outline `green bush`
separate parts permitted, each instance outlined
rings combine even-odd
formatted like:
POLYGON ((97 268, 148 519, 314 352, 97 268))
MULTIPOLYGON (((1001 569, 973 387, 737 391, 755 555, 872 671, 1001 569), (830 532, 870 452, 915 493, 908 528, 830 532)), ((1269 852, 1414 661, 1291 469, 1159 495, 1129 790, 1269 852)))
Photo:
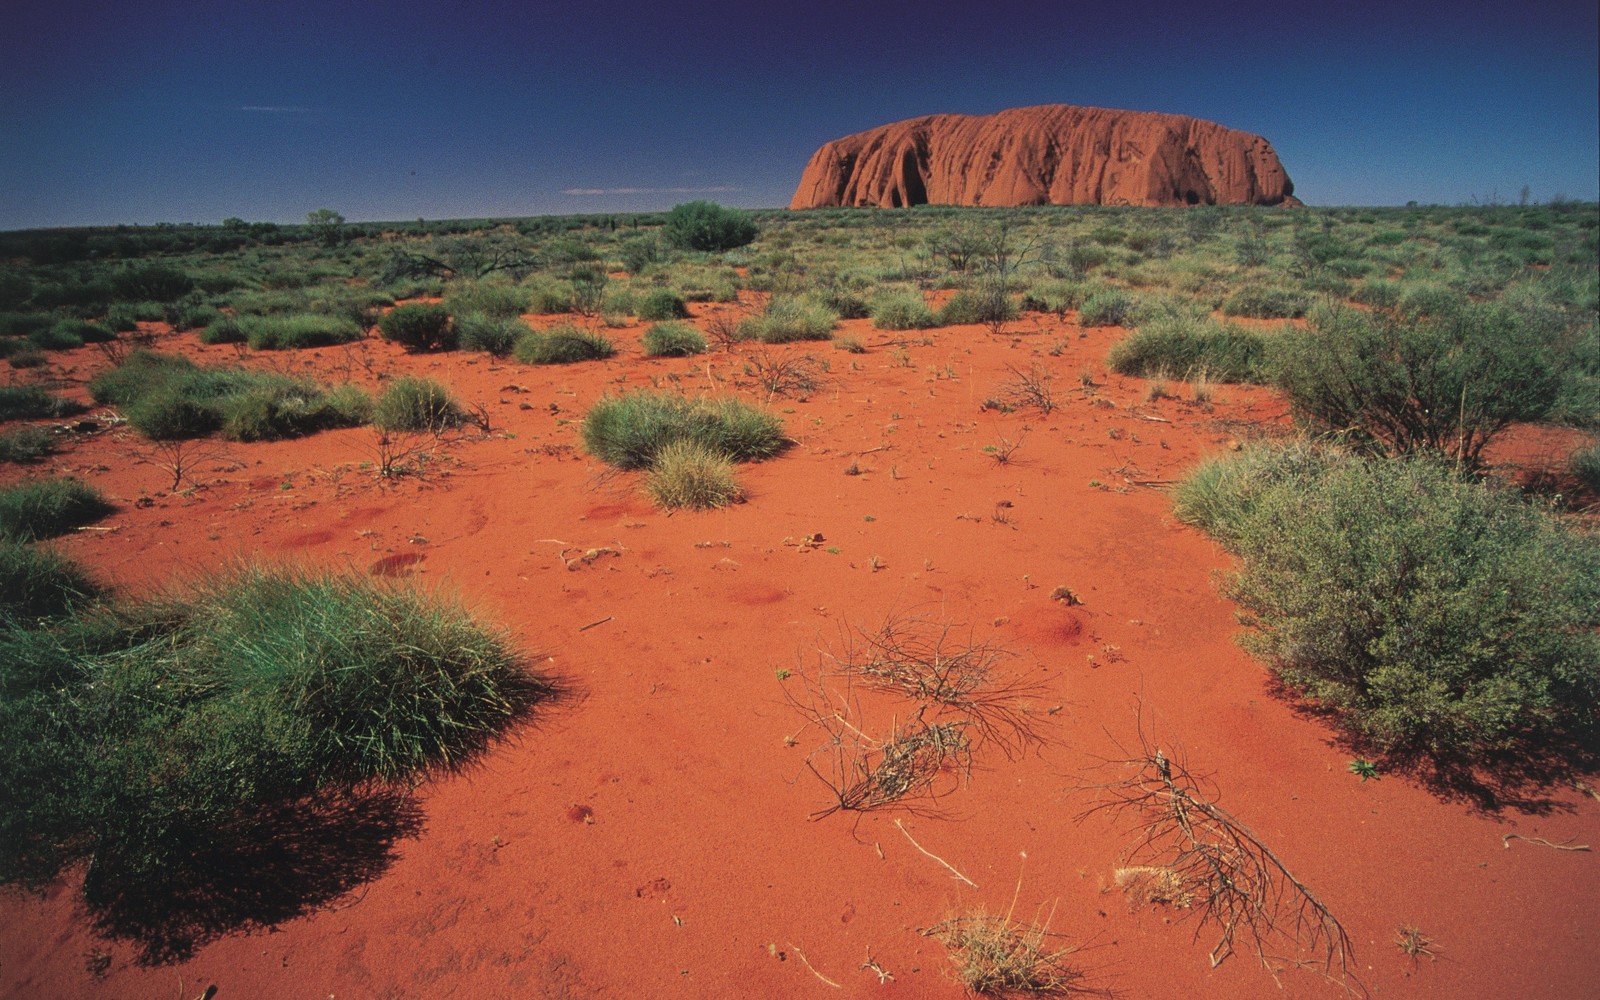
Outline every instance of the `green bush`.
POLYGON ((472 282, 453 284, 444 296, 443 307, 459 321, 463 315, 474 314, 496 319, 515 319, 529 310, 531 295, 527 288, 490 282, 472 282))
POLYGON ((47 312, 0 312, 0 336, 26 337, 37 331, 47 329, 55 323, 57 317, 47 312))
POLYGON ((674 440, 692 440, 735 461, 761 460, 776 454, 785 446, 779 418, 731 398, 693 400, 677 394, 642 391, 618 397, 605 397, 595 404, 585 418, 581 431, 587 449, 607 464, 626 469, 650 468, 661 449, 674 440))
POLYGON ((302 313, 268 316, 247 316, 237 321, 250 347, 255 350, 290 350, 341 344, 361 339, 363 332, 359 325, 347 317, 331 315, 302 313))
POLYGON ((279 376, 270 376, 217 401, 216 411, 220 417, 220 430, 225 438, 243 442, 278 440, 307 435, 325 429, 358 426, 368 421, 373 407, 371 399, 358 387, 348 384, 326 389, 310 381, 279 376))
POLYGON ((244 324, 240 319, 225 315, 203 328, 197 336, 200 343, 207 345, 213 345, 237 343, 245 343, 249 338, 244 324))
POLYGON ((75 320, 62 320, 47 328, 36 330, 28 335, 28 339, 36 348, 47 351, 66 350, 82 347, 85 342, 82 330, 82 326, 95 326, 75 320))
POLYGON ((47 353, 29 345, 20 349, 6 352, 5 359, 10 368, 19 370, 43 367, 49 363, 50 358, 47 353))
POLYGON ((54 537, 103 517, 113 509, 97 489, 73 477, 52 477, 19 484, 0 490, 0 539, 24 541, 54 537))
POLYGON ((1203 374, 1214 381, 1233 382, 1261 381, 1263 377, 1265 340, 1260 333, 1229 324, 1220 324, 1209 318, 1171 315, 1143 324, 1115 344, 1107 356, 1107 364, 1119 374, 1147 377, 1158 375, 1187 377, 1191 374, 1203 374))
POLYGON ((669 213, 662 233, 668 244, 681 249, 714 252, 736 248, 753 242, 757 234, 757 227, 748 214, 705 201, 696 201, 675 206, 669 213))
POLYGON ((383 339, 396 343, 411 351, 430 351, 455 349, 457 338, 449 313, 442 305, 413 303, 398 306, 385 314, 379 322, 379 329, 383 339))
POLYGON ((518 341, 513 350, 513 356, 519 363, 539 365, 572 363, 609 358, 615 353, 615 348, 609 340, 601 335, 584 331, 570 325, 562 325, 540 332, 531 332, 518 341))
POLYGON ((527 288, 529 296, 528 312, 545 315, 569 313, 573 311, 573 290, 570 284, 548 277, 538 277, 527 288))
POLYGON ((1136 318, 1137 305, 1132 296, 1118 289, 1104 288, 1088 293, 1079 311, 1079 321, 1082 326, 1089 327, 1130 325, 1136 318))
POLYGON ((1510 492, 1458 477, 1435 463, 1318 455, 1295 448, 1257 452, 1204 467, 1179 489, 1178 513, 1215 533, 1242 561, 1226 590, 1251 614, 1247 647, 1265 658, 1288 687, 1333 712, 1356 737, 1386 753, 1450 756, 1505 748, 1523 739, 1592 731, 1600 704, 1600 548, 1510 492))
POLYGON ((653 357, 685 357, 705 353, 708 345, 703 335, 689 325, 673 322, 663 322, 652 325, 641 338, 645 355, 653 357))
POLYGON ((1569 461, 1570 470, 1580 485, 1592 495, 1600 497, 1600 440, 1596 440, 1584 448, 1579 449, 1573 453, 1569 461))
POLYGON ((455 316, 455 323, 458 334, 458 344, 461 349, 487 352, 497 357, 504 357, 510 355, 519 339, 529 334, 529 327, 517 317, 494 317, 482 314, 468 313, 455 316))
POLYGON ((1262 285, 1247 285, 1238 289, 1226 298, 1221 307, 1224 315, 1257 318, 1293 318, 1303 316, 1311 303, 1304 294, 1291 289, 1262 285))
POLYGON ((873 326, 878 329, 891 330, 904 330, 925 329, 937 325, 937 319, 919 291, 912 289, 895 289, 884 292, 873 299, 869 308, 873 326))
POLYGON ((1284 391, 1298 420, 1317 431, 1336 432, 1371 452, 1395 455, 1430 451, 1475 466, 1487 441, 1513 422, 1543 418, 1555 403, 1561 383, 1551 347, 1559 333, 1530 316, 1496 304, 1472 304, 1431 319, 1414 321, 1347 308, 1320 308, 1313 313, 1310 330, 1285 329, 1272 339, 1268 359, 1273 382, 1284 391))
POLYGON ((29 426, 23 426, 0 434, 0 462, 19 463, 33 462, 55 451, 54 436, 46 429, 29 426))
POLYGON ((655 289, 646 293, 636 301, 636 314, 639 319, 647 321, 661 321, 687 318, 689 314, 686 304, 682 298, 669 289, 655 289))
POLYGON ((448 389, 440 383, 427 378, 407 377, 395 381, 379 396, 373 409, 372 422, 381 429, 391 431, 418 431, 439 432, 461 424, 462 410, 448 389))
POLYGON ((185 273, 175 268, 161 264, 143 264, 132 266, 115 274, 112 279, 112 289, 116 300, 128 302, 154 302, 163 303, 174 302, 193 290, 195 286, 194 281, 185 273))
MULTIPOLYGON (((59 617, 86 605, 100 593, 99 589, 77 565, 50 550, 7 539, 0 539, 0 628, 37 619, 59 617)), ((0 678, 0 697, 8 686, 0 678)))
POLYGON ((680 509, 701 510, 725 507, 741 499, 743 495, 734 473, 733 464, 725 455, 695 440, 681 439, 668 442, 658 451, 645 482, 645 488, 657 505, 668 510, 680 509))
POLYGON ((54 396, 37 386, 0 386, 0 421, 19 419, 55 418, 74 415, 83 411, 83 407, 72 401, 54 396))
POLYGON ((742 321, 739 328, 742 337, 770 344, 829 339, 837 323, 837 316, 824 305, 809 298, 788 296, 773 296, 761 314, 749 317, 742 321))

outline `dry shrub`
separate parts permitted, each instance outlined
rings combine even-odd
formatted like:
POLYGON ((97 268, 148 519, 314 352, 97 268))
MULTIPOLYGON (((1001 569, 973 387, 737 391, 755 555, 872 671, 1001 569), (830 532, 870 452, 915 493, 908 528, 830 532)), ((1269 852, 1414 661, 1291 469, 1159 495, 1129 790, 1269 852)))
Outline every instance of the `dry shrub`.
POLYGON ((948 949, 953 966, 952 976, 969 991, 984 996, 1111 996, 1110 991, 1084 985, 1085 974, 1069 961, 1076 949, 1056 944, 1064 939, 1048 929, 1048 921, 1025 923, 1014 919, 1010 913, 1003 916, 991 915, 980 909, 944 921, 922 932, 942 943, 948 949))

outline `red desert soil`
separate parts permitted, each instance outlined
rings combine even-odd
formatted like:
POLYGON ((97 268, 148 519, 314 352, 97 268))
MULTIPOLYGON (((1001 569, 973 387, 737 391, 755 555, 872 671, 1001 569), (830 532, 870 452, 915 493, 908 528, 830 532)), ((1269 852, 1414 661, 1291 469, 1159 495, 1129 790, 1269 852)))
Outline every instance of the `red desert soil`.
MULTIPOLYGON (((220 446, 196 474, 202 488, 180 493, 129 429, 91 436, 55 460, 112 496, 119 511, 61 546, 110 581, 135 592, 245 557, 342 567, 454 589, 579 691, 465 774, 434 779, 419 789, 423 826, 379 877, 305 917, 219 937, 180 965, 141 966, 134 944, 95 936, 72 884, 38 897, 0 897, 0 990, 7 997, 190 999, 215 983, 217 998, 959 996, 943 946, 918 931, 969 907, 1045 916, 1077 945, 1090 984, 1130 997, 1336 997, 1340 991, 1307 971, 1281 971, 1282 988, 1245 948, 1214 970, 1206 958, 1215 938, 1178 910, 1130 906, 1111 881, 1135 834, 1105 815, 1076 819, 1094 803, 1095 762, 1136 741, 1139 722, 1163 749, 1213 777, 1222 805, 1248 824, 1349 929, 1359 976, 1375 997, 1577 997, 1600 977, 1600 861, 1505 835, 1600 845, 1600 802, 1561 786, 1494 813, 1439 797, 1399 775, 1361 782, 1327 727, 1274 695, 1266 671, 1236 646, 1234 610, 1213 585, 1229 560, 1208 537, 1173 520, 1165 486, 1203 458, 1284 421, 1283 405, 1264 390, 1222 386, 1208 409, 1183 396, 1148 401, 1146 381, 1107 375, 1103 356, 1121 332, 1030 315, 996 338, 973 326, 906 336, 846 323, 868 354, 801 345, 831 363, 829 382, 805 400, 772 399, 795 443, 782 457, 740 470, 750 501, 721 512, 666 514, 653 508, 631 476, 606 475, 579 443, 580 418, 601 394, 656 385, 766 399, 736 385, 738 358, 644 359, 637 329, 610 331, 622 350, 608 362, 536 369, 465 354, 410 357, 383 343, 247 359, 373 386, 375 373, 432 375, 490 410, 493 434, 464 433, 427 477, 380 484, 371 474, 373 432, 361 428, 276 444, 220 446), (900 809, 808 819, 830 796, 804 763, 821 738, 784 698, 852 626, 871 629, 895 613, 928 615, 1017 654, 1008 669, 1045 687, 1031 718, 1051 744, 1015 760, 981 749, 970 782, 919 815, 900 809), (1016 366, 1053 371, 1057 410, 1004 413, 981 407, 1016 366), (1414 963, 1393 944, 1399 926, 1419 927, 1439 954, 1414 963), (914 846, 908 836, 976 883, 968 886, 914 846), (1008 464, 984 448, 1021 441, 1008 464), (1051 597, 1069 587, 1081 606, 1051 597)), ((164 333, 159 345, 210 363, 233 362, 234 350, 164 333)), ((76 389, 106 362, 87 348, 64 356, 76 389)), ((897 706, 875 701, 864 724, 885 731, 897 706)))

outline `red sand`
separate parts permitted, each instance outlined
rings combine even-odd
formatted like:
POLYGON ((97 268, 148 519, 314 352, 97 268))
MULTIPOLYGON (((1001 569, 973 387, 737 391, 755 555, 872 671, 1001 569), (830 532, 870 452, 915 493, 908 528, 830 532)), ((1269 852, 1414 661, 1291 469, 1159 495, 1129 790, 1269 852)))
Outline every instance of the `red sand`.
MULTIPOLYGON (((1205 535, 1174 522, 1163 487, 1200 459, 1283 419, 1283 405, 1264 390, 1221 386, 1209 411, 1188 399, 1147 402, 1145 381, 1106 375, 1102 358, 1120 333, 1029 315, 998 339, 975 327, 892 335, 852 322, 843 331, 872 347, 865 356, 805 345, 832 364, 831 381, 805 401, 773 399, 796 445, 779 458, 740 470, 750 501, 718 513, 657 512, 629 476, 608 476, 580 447, 580 418, 600 394, 654 385, 729 392, 742 367, 738 358, 643 359, 637 329, 609 331, 622 350, 609 362, 539 369, 463 354, 411 357, 380 343, 247 360, 372 385, 374 372, 429 374, 490 409, 493 435, 464 434, 427 478, 380 484, 371 474, 373 432, 361 428, 278 444, 228 445, 195 473, 203 489, 172 495, 168 472, 130 459, 151 449, 126 428, 92 437, 54 461, 104 489, 120 510, 61 546, 110 581, 134 591, 245 556, 348 567, 453 588, 580 691, 466 773, 422 786, 423 828, 381 876, 310 916, 218 938, 181 965, 140 966, 134 944, 95 937, 71 884, 41 899, 0 896, 0 990, 5 996, 188 999, 215 983, 218 998, 960 996, 942 946, 917 932, 963 908, 1053 914, 1051 926, 1082 945, 1088 983, 1134 997, 1338 996, 1312 973, 1283 971, 1281 989, 1245 949, 1214 970, 1184 911, 1129 907, 1110 879, 1134 838, 1106 816, 1075 820, 1093 801, 1094 761, 1135 740, 1139 715, 1160 745, 1213 776, 1224 806, 1251 826, 1349 929, 1360 977, 1375 997, 1578 997, 1600 977, 1600 868, 1593 853, 1557 851, 1502 835, 1600 843, 1600 804, 1565 786, 1547 790, 1549 808, 1486 813, 1395 776, 1360 782, 1328 727, 1274 696, 1265 670, 1236 647, 1234 610, 1213 585, 1228 559, 1205 535), (1018 760, 983 751, 969 785, 940 800, 937 818, 896 810, 807 821, 830 797, 803 764, 818 739, 786 701, 778 670, 816 672, 819 648, 840 649, 842 629, 914 612, 957 623, 1019 655, 1011 668, 1048 689, 1036 719, 1053 744, 1018 760), (1052 370, 1059 409, 1005 414, 980 407, 1016 365, 1052 370), (1414 964, 1392 943, 1401 924, 1425 931, 1441 957, 1414 964), (978 886, 961 883, 914 847, 894 821, 978 886), (1023 443, 1007 465, 983 451, 1003 438, 1023 443), (1084 601, 1070 609, 1050 595, 1066 585, 1084 601), (111 956, 100 979, 88 970, 94 953, 111 956), (820 532, 820 547, 785 544, 820 532)), ((160 344, 214 364, 235 352, 164 334, 160 344)), ((105 363, 87 348, 66 356, 80 383, 105 363)), ((891 707, 865 721, 886 729, 891 707)))

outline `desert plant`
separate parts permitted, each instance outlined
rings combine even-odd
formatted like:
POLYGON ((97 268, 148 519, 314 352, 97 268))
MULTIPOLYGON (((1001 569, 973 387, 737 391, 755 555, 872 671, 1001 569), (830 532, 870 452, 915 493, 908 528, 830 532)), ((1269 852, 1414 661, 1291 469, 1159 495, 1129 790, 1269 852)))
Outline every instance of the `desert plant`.
POLYGON ((45 429, 31 426, 23 426, 0 434, 0 462, 19 463, 33 462, 55 451, 55 436, 45 429))
POLYGON ((334 345, 360 339, 363 331, 356 322, 341 316, 302 313, 296 314, 245 317, 236 320, 249 346, 255 350, 282 350, 334 345))
POLYGON ((826 378, 826 365, 812 354, 794 355, 762 347, 746 356, 743 373, 753 379, 757 386, 766 391, 769 401, 776 396, 789 396, 803 399, 823 385, 826 378))
POLYGON ((1048 416, 1056 406, 1053 387, 1054 373, 1041 364, 1032 363, 1026 368, 1008 365, 1007 370, 1011 375, 998 386, 996 399, 1001 409, 1012 410, 1032 406, 1048 416))
POLYGON ((1048 920, 1025 922, 1015 919, 1012 914, 992 915, 981 908, 948 918, 921 932, 945 945, 953 966, 951 976, 969 992, 986 997, 1053 996, 1114 996, 1111 990, 1088 986, 1086 974, 1071 961, 1076 949, 1055 943, 1065 939, 1048 929, 1048 920))
POLYGON ((54 396, 39 386, 0 386, 0 421, 19 419, 46 418, 58 418, 82 412, 83 407, 73 401, 54 396))
POLYGON ((1569 466, 1574 477, 1585 490, 1594 495, 1600 496, 1600 439, 1592 442, 1585 448, 1581 448, 1573 453, 1569 461, 1569 466))
POLYGON ((116 299, 125 302, 147 302, 167 303, 174 302, 191 292, 195 286, 193 279, 186 273, 168 265, 152 263, 131 266, 115 274, 112 279, 112 287, 116 299))
POLYGON ((1114 345, 1106 358, 1108 365, 1119 374, 1148 377, 1160 372, 1186 373, 1203 370, 1210 379, 1227 382, 1260 381, 1264 376, 1266 339, 1259 333, 1231 324, 1219 324, 1208 317, 1199 319, 1189 316, 1169 315, 1141 325, 1114 345))
POLYGON ((609 358, 615 354, 615 348, 609 339, 599 334, 587 332, 569 324, 565 324, 542 331, 531 332, 517 341, 512 352, 514 359, 523 364, 565 364, 609 358))
POLYGON ((938 321, 921 294, 914 289, 896 289, 883 292, 874 298, 869 306, 874 328, 888 330, 904 330, 923 329, 935 326, 938 321))
POLYGON ((459 348, 466 350, 484 351, 497 357, 505 357, 511 354, 519 340, 529 334, 529 327, 516 316, 498 317, 475 313, 464 313, 455 316, 459 348))
POLYGON ((748 214, 734 209, 729 209, 708 201, 697 201, 677 205, 669 212, 662 233, 669 245, 683 249, 710 252, 723 251, 750 244, 757 236, 757 227, 748 214))
POLYGON ((45 478, 17 484, 0 490, 0 539, 23 541, 54 537, 103 517, 114 509, 98 490, 71 476, 45 478))
POLYGON ((960 290, 946 302, 937 315, 937 324, 941 326, 976 324, 988 327, 992 332, 999 333, 1007 322, 1017 317, 1018 307, 1006 287, 992 281, 985 281, 974 288, 960 290))
POLYGON ((456 333, 447 309, 441 305, 418 303, 410 303, 397 306, 384 315, 379 322, 379 332, 385 340, 396 343, 412 351, 452 350, 456 344, 456 333))
POLYGON ((828 339, 837 323, 836 315, 819 302, 808 298, 791 296, 773 296, 760 314, 747 318, 740 326, 740 339, 753 339, 770 344, 786 343, 795 341, 828 339))
MULTIPOLYGON (((100 590, 80 567, 51 550, 0 537, 0 628, 43 618, 59 617, 87 604, 99 595, 100 590)), ((9 685, 0 678, 0 697, 9 685)))
POLYGON ((679 439, 668 442, 657 452, 645 481, 645 489, 659 506, 668 510, 680 509, 703 510, 725 507, 742 499, 743 493, 734 474, 733 462, 724 455, 693 439, 679 439))
POLYGON ((1286 329, 1273 339, 1267 362, 1274 382, 1285 392, 1298 419, 1315 430, 1339 433, 1355 445, 1377 453, 1395 455, 1425 452, 1443 455, 1469 467, 1478 464, 1484 445, 1513 422, 1544 417, 1556 400, 1561 381, 1553 362, 1554 331, 1530 315, 1492 304, 1466 306, 1431 320, 1411 321, 1344 308, 1318 309, 1309 330, 1286 329))
POLYGON ((223 316, 203 328, 197 336, 200 343, 210 345, 245 343, 248 339, 248 334, 244 325, 238 317, 223 316))
POLYGON ((520 286, 487 282, 460 282, 451 284, 443 300, 443 306, 459 323, 464 315, 478 315, 496 319, 515 319, 528 310, 531 303, 530 290, 520 286))
POLYGON ((1433 463, 1330 456, 1294 448, 1255 450, 1243 458, 1207 463, 1179 489, 1178 513, 1218 536, 1242 561, 1225 590, 1248 610, 1253 630, 1244 638, 1248 648, 1264 657, 1288 688, 1332 712, 1352 735, 1382 752, 1403 756, 1423 755, 1442 762, 1573 732, 1586 733, 1600 720, 1600 633, 1600 551, 1555 519, 1506 490, 1464 479, 1433 463))
POLYGON ((679 295, 669 289, 654 289, 641 296, 635 303, 635 313, 640 320, 649 321, 667 321, 687 318, 689 314, 686 303, 679 295))
POLYGON ((1111 326, 1125 326, 1134 321, 1137 311, 1137 304, 1129 294, 1114 288, 1102 288, 1088 294, 1079 310, 1079 322, 1086 327, 1111 326))
POLYGON ((372 423, 382 431, 416 431, 438 433, 459 425, 462 419, 462 410, 448 389, 434 380, 416 377, 406 377, 393 382, 377 399, 373 408, 372 423))
POLYGON ((685 357, 705 353, 708 345, 704 337, 696 330, 688 325, 671 321, 655 323, 647 330, 641 340, 645 355, 653 357, 685 357))
POLYGON ((625 469, 649 469, 661 449, 674 440, 692 439, 736 462, 758 460, 775 455, 785 446, 779 419, 734 399, 692 399, 673 393, 642 391, 599 400, 584 418, 582 433, 587 449, 608 464, 625 469))
POLYGON ((1233 292, 1222 304, 1223 315, 1259 318, 1292 318, 1304 315, 1310 304, 1305 295, 1287 288, 1253 284, 1247 284, 1233 292))

